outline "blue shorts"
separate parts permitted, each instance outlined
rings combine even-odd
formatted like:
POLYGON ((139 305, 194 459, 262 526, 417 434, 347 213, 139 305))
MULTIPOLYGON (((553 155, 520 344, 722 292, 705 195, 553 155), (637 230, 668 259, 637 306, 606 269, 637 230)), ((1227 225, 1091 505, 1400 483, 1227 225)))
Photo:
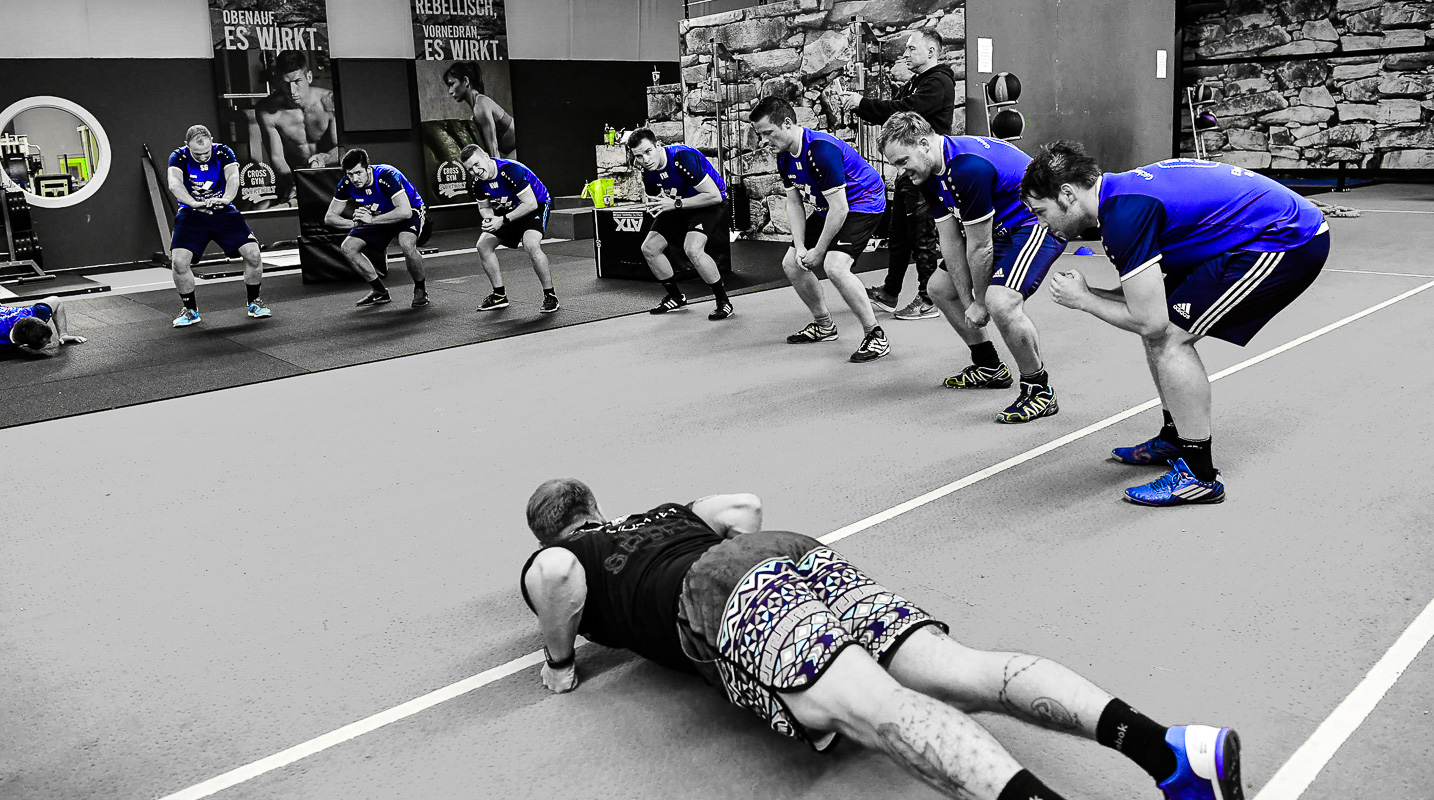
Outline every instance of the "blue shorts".
POLYGON ((419 238, 419 244, 423 244, 428 239, 425 235, 427 227, 425 209, 415 209, 407 221, 376 225, 363 225, 350 230, 348 236, 362 240, 367 247, 372 247, 378 252, 386 251, 393 239, 403 232, 409 232, 419 238))
POLYGON ((196 258, 202 255, 210 241, 215 242, 227 254, 233 254, 248 243, 258 244, 257 239, 247 224, 241 212, 231 206, 208 215, 188 207, 182 208, 176 217, 170 248, 189 250, 196 258))
POLYGON ((1064 251, 1066 243, 1053 235, 1045 225, 1039 224, 1020 228, 1008 239, 999 239, 994 242, 994 261, 990 286, 1002 286, 1020 292, 1023 298, 1028 298, 1036 292, 1053 264, 1064 251))
POLYGON ((1193 334, 1212 337, 1243 346, 1266 324, 1312 284, 1325 264, 1331 246, 1327 223, 1309 242, 1290 250, 1269 253, 1242 251, 1225 254, 1200 264, 1189 274, 1165 277, 1170 320, 1177 326, 1193 334))

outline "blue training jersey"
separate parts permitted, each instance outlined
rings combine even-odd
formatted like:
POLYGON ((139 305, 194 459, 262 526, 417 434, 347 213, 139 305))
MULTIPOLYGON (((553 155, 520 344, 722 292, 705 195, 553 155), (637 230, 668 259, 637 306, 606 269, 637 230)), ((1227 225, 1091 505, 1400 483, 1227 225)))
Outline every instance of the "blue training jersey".
POLYGON ((8 348, 14 346, 9 337, 17 321, 27 317, 34 317, 47 322, 51 319, 53 311, 46 303, 37 303, 30 306, 24 306, 0 307, 0 349, 8 348))
POLYGON ((662 194, 676 198, 690 198, 699 194, 697 187, 704 179, 710 177, 718 189, 723 199, 727 199, 727 187, 721 176, 706 157, 697 149, 684 145, 671 145, 663 147, 667 155, 667 163, 662 169, 642 172, 646 195, 662 194))
POLYGON ((477 199, 488 199, 493 202, 494 213, 502 215, 518 207, 521 202, 518 195, 526 188, 531 188, 537 203, 542 204, 550 202, 549 192, 537 176, 520 162, 494 158, 498 171, 493 179, 483 182, 469 181, 469 191, 477 199))
POLYGON ((805 201, 815 206, 817 213, 824 216, 829 208, 825 193, 843 187, 851 212, 877 214, 884 212, 886 205, 885 188, 880 174, 847 143, 827 133, 803 128, 801 150, 795 157, 785 151, 777 153, 777 166, 785 187, 799 189, 805 201))
POLYGON ((944 170, 941 174, 932 174, 923 184, 926 195, 935 207, 933 217, 940 221, 954 215, 963 223, 977 223, 992 220, 994 239, 1008 239, 1020 228, 1036 224, 1037 220, 1020 198, 1020 184, 1031 157, 1010 143, 999 139, 964 136, 943 136, 944 170))
POLYGON ((1159 262, 1166 275, 1187 274, 1198 265, 1220 255, 1236 251, 1273 252, 1293 249, 1310 241, 1325 223, 1323 215, 1311 202, 1273 180, 1241 167, 1192 159, 1172 159, 1126 172, 1103 174, 1098 189, 1101 234, 1106 253, 1124 279, 1159 262))
MULTIPOLYGON (((185 188, 194 199, 199 200, 222 197, 227 189, 225 170, 228 165, 238 163, 236 156, 230 147, 214 142, 209 160, 201 162, 193 158, 187 146, 181 146, 172 152, 167 165, 179 169, 184 173, 185 188)), ((182 206, 181 213, 190 207, 182 206)), ((231 203, 227 208, 235 208, 231 203)))
POLYGON ((394 210, 396 206, 391 198, 400 191, 405 192, 411 207, 416 211, 424 207, 423 200, 417 191, 401 172, 391 166, 384 164, 374 164, 372 167, 373 179, 368 185, 361 189, 354 187, 347 174, 338 184, 334 194, 335 199, 352 200, 368 208, 376 214, 383 214, 394 210))

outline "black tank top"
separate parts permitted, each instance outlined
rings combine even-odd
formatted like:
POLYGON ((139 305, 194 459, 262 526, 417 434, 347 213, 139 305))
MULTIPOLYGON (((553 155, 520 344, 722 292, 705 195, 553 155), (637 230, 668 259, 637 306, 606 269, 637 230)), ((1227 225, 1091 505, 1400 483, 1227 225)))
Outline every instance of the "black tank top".
MULTIPOLYGON (((723 539, 686 505, 664 504, 648 511, 577 531, 570 538, 550 546, 565 548, 575 555, 585 571, 587 594, 578 632, 597 644, 628 650, 670 668, 694 673, 692 663, 683 655, 677 632, 677 607, 683 579, 695 560, 723 539)), ((533 608, 521 575, 520 583, 525 601, 533 608)), ((523 576, 537 556, 535 552, 523 566, 523 576)))

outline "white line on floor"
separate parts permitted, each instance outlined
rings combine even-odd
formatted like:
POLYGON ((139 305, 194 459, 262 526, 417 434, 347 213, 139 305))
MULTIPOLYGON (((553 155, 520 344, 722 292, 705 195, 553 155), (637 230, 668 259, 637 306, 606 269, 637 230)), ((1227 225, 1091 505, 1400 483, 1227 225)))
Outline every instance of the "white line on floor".
POLYGON ((1351 734, 1359 727, 1434 635, 1434 600, 1431 601, 1357 686, 1316 729, 1310 737, 1285 763, 1255 797, 1255 800, 1294 800, 1300 797, 1351 734))
MULTIPOLYGON (((536 651, 390 709, 378 713, 265 758, 240 767, 165 797, 160 800, 199 800, 407 717, 541 663, 544 659, 543 651, 536 651)), ((823 543, 836 542, 1012 468, 1159 405, 1159 399, 1153 399, 896 506, 820 537, 823 543)), ((1210 376, 1212 382, 1245 369, 1434 287, 1433 280, 1402 294, 1316 330, 1210 376)), ((1262 795, 1257 800, 1295 800, 1325 763, 1320 761, 1294 794, 1262 795)), ((1325 744, 1331 755, 1364 717, 1362 713, 1332 746, 1325 744)), ((1428 624, 1424 617, 1434 618, 1427 608, 1414 625, 1428 624)), ((1394 647, 1399 648, 1410 635, 1407 630, 1394 647)), ((1334 713, 1338 714, 1350 701, 1346 700, 1334 713)), ((1328 719, 1315 734, 1331 724, 1328 719)), ((1309 771, 1309 765, 1302 765, 1298 770, 1309 771)), ((1388 686, 1370 704, 1376 703, 1388 686)), ((1340 730, 1344 725, 1337 723, 1332 726, 1340 730)), ((1303 746, 1294 757, 1304 752, 1303 746)))
POLYGON ((1416 210, 1398 210, 1376 209, 1355 209, 1363 213, 1385 213, 1408 214, 1434 214, 1434 211, 1416 210))
POLYGON ((1333 269, 1326 269, 1325 272, 1335 272, 1353 274, 1369 274, 1385 276, 1421 278, 1427 279, 1434 276, 1423 274, 1404 273, 1386 272, 1367 270, 1333 269))

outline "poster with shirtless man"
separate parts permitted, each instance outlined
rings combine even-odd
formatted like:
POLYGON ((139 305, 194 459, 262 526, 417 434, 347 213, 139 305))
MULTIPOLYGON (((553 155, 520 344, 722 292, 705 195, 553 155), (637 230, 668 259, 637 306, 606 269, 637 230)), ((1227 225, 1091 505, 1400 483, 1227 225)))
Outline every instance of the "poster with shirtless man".
POLYGON ((416 78, 428 189, 424 196, 439 204, 471 202, 459 152, 470 143, 478 145, 495 158, 517 159, 517 134, 513 111, 507 46, 505 6, 503 0, 412 0, 417 61, 416 78))
POLYGON ((294 206, 296 197, 293 170, 336 165, 340 156, 330 61, 325 0, 209 0, 220 97, 220 124, 216 139, 232 148, 241 164, 241 188, 236 204, 242 212, 294 206))

